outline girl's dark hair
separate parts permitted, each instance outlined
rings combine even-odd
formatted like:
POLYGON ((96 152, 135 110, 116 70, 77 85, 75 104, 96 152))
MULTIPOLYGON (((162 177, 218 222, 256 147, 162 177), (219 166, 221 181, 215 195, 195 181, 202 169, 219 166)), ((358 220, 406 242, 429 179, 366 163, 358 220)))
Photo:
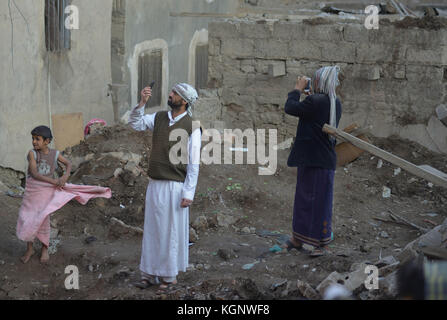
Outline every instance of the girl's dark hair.
POLYGON ((45 139, 52 139, 53 137, 50 128, 46 126, 38 126, 31 131, 31 135, 41 136, 45 139))
POLYGON ((397 275, 397 280, 398 294, 400 298, 410 298, 416 300, 425 300, 425 281, 423 265, 423 260, 419 257, 405 264, 398 270, 397 275))

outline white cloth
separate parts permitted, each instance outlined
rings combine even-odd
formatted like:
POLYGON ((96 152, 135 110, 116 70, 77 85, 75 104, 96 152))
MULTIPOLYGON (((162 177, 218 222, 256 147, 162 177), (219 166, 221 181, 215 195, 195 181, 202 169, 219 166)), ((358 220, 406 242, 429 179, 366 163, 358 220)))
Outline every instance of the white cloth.
POLYGON ((142 244, 142 252, 140 266, 140 270, 147 274, 162 277, 176 277, 179 271, 185 272, 188 265, 189 243, 189 208, 180 208, 183 183, 180 182, 161 180, 151 180, 147 189, 143 239, 142 244))
MULTIPOLYGON (((179 271, 185 272, 188 265, 189 243, 189 208, 180 208, 182 198, 193 200, 199 172, 199 164, 194 164, 192 159, 200 159, 201 136, 199 127, 191 135, 188 142, 189 160, 185 182, 161 180, 151 180, 147 188, 143 239, 142 244, 142 252, 140 266, 140 270, 145 274, 166 278, 176 277, 179 271)), ((144 108, 134 108, 130 114, 129 123, 136 131, 154 130, 155 114, 144 115, 144 108)), ((186 115, 186 112, 173 119, 169 111, 170 127, 186 115)))

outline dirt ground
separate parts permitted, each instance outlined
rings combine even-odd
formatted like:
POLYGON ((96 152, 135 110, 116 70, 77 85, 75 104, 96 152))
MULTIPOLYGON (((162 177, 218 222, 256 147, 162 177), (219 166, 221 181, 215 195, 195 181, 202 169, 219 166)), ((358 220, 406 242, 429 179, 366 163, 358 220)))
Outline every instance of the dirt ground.
MULTIPOLYGON (((279 150, 277 173, 271 176, 259 176, 257 165, 202 165, 194 202, 190 212, 191 240, 188 271, 178 276, 178 284, 170 290, 159 292, 156 286, 142 291, 131 284, 139 278, 139 264, 142 235, 112 223, 115 217, 130 226, 143 228, 144 216, 144 200, 148 179, 146 173, 151 146, 149 133, 138 133, 124 126, 106 128, 66 152, 67 157, 72 158, 93 154, 92 159, 80 165, 69 179, 71 183, 109 186, 114 194, 111 199, 94 199, 84 206, 73 201, 52 215, 53 245, 56 249, 48 264, 40 265, 37 253, 26 265, 19 261, 25 250, 25 244, 16 238, 15 230, 21 199, 0 194, 0 299, 223 299, 306 299, 296 285, 298 279, 314 288, 333 271, 348 272, 354 263, 366 262, 375 263, 381 257, 398 255, 404 246, 422 234, 412 227, 382 221, 390 212, 402 216, 416 224, 430 229, 439 224, 447 217, 447 190, 430 184, 426 181, 403 171, 395 175, 395 166, 383 160, 382 168, 377 168, 378 158, 366 153, 348 165, 337 169, 335 177, 333 223, 334 240, 330 246, 334 254, 312 259, 305 253, 294 250, 275 252, 275 245, 279 245, 290 235, 294 193, 296 181, 296 169, 285 166, 289 150, 279 150), (63 272, 68 264, 79 267, 80 290, 66 290, 63 283, 68 275, 63 272), (110 152, 132 153, 143 156, 139 166, 142 174, 125 169, 125 161, 110 152), (391 188, 391 197, 383 198, 383 186, 391 188)), ((374 144, 415 164, 427 164, 447 173, 446 156, 433 153, 417 144, 395 138, 381 139, 370 137, 374 144)), ((355 299, 395 299, 379 290, 374 293, 355 292, 355 299)))

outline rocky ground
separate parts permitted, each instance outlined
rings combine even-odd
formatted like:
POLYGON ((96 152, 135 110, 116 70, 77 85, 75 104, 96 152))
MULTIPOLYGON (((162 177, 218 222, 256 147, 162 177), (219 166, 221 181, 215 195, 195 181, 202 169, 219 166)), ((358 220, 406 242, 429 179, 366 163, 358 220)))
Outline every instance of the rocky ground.
MULTIPOLYGON (((26 266, 19 261, 25 250, 25 244, 16 238, 15 231, 18 211, 21 203, 20 193, 9 184, 11 192, 0 193, 0 259, 0 299, 295 299, 320 299, 328 284, 335 282, 345 285, 352 291, 354 299, 396 299, 395 269, 408 255, 406 245, 443 222, 447 215, 447 190, 433 185, 384 161, 378 169, 378 158, 364 152, 356 161, 337 169, 335 180, 332 255, 311 259, 306 252, 277 250, 290 234, 294 193, 296 180, 296 169, 286 167, 289 150, 280 150, 278 154, 278 168, 274 176, 259 176, 257 165, 202 165, 195 200, 190 213, 190 266, 187 272, 179 274, 177 286, 161 293, 156 286, 142 291, 131 284, 139 278, 139 264, 144 213, 144 199, 148 178, 146 174, 151 147, 150 134, 136 132, 124 126, 106 127, 77 146, 64 152, 75 164, 70 183, 109 186, 114 193, 111 199, 94 199, 84 206, 72 201, 52 216, 52 253, 49 264, 40 265, 37 253, 26 266), (368 263, 380 267, 379 290, 367 290, 363 284, 366 276, 364 269, 368 263), (80 275, 79 290, 66 290, 64 284, 67 274, 63 273, 67 265, 77 265, 80 275), (402 217, 421 228, 412 227, 396 217, 402 217), (384 197, 384 186, 391 190, 390 197, 384 197)), ((381 139, 370 137, 374 144, 416 164, 427 164, 447 173, 447 157, 431 152, 419 145, 395 138, 381 139)))

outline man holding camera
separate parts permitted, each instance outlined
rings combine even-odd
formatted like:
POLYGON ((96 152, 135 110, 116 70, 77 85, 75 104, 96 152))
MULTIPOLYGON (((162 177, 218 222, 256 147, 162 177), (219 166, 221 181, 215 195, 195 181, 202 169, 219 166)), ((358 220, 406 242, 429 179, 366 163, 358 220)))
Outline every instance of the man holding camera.
POLYGON ((322 127, 327 123, 334 127, 338 126, 341 115, 341 103, 336 94, 336 88, 339 84, 338 76, 340 71, 338 66, 328 66, 317 70, 312 81, 303 77, 299 77, 296 82, 295 89, 289 93, 285 106, 285 112, 290 115, 300 117, 295 140, 287 163, 289 167, 297 167, 297 179, 292 222, 293 231, 291 239, 287 241, 285 247, 289 250, 293 248, 301 250, 304 243, 314 246, 311 256, 320 256, 329 253, 328 245, 332 240, 332 211, 334 176, 336 164, 335 139, 322 131, 322 127), (309 85, 307 96, 304 100, 300 101, 301 93, 305 92, 309 85))
POLYGON ((141 93, 141 101, 132 111, 129 118, 129 123, 133 129, 140 131, 149 130, 153 131, 151 156, 149 163, 149 173, 150 181, 147 189, 146 198, 145 217, 140 268, 142 277, 135 285, 143 289, 159 283, 161 289, 166 289, 171 285, 177 283, 176 278, 179 271, 185 272, 188 265, 189 241, 189 207, 193 201, 198 178, 201 141, 201 132, 199 128, 193 130, 191 108, 198 97, 196 90, 191 86, 185 83, 175 84, 170 94, 168 101, 171 111, 162 111, 151 114, 144 115, 144 107, 151 96, 152 91, 150 86, 143 89, 141 93), (188 150, 187 163, 181 163, 174 164, 170 159, 170 149, 178 141, 170 141, 169 136, 174 129, 180 129, 186 131, 188 136, 187 146, 183 146, 180 150, 188 150))

